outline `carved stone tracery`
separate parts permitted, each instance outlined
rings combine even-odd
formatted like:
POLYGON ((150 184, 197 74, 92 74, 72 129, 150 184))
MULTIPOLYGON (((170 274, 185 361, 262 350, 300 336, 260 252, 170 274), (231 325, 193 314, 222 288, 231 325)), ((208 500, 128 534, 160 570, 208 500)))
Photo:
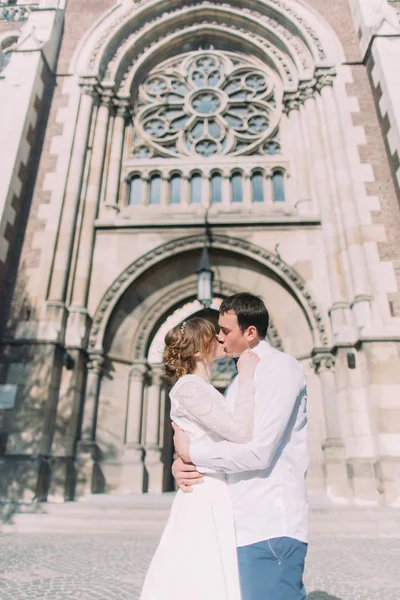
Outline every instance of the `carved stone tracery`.
POLYGON ((229 154, 237 155, 258 152, 270 154, 270 147, 266 142, 274 137, 281 113, 280 90, 276 89, 273 79, 254 62, 239 54, 208 51, 204 52, 192 52, 167 61, 156 67, 140 87, 135 128, 133 156, 143 157, 143 146, 150 148, 153 156, 196 156, 206 157, 229 154))

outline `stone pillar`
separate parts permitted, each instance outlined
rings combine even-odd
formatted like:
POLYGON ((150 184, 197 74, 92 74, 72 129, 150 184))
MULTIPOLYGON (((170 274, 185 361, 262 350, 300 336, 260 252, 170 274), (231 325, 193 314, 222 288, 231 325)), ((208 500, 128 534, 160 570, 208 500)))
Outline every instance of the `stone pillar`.
POLYGON ((211 183, 210 174, 209 170, 204 169, 203 173, 202 186, 202 203, 205 208, 207 208, 211 206, 211 183))
POLYGON ((143 415, 144 391, 148 370, 148 366, 146 362, 138 361, 133 364, 130 374, 129 380, 128 401, 126 423, 126 433, 122 459, 121 478, 121 483, 120 488, 122 492, 129 493, 143 493, 145 475, 144 468, 144 450, 142 444, 142 429, 143 415))
POLYGON ((337 221, 337 210, 335 204, 333 175, 329 168, 329 159, 321 125, 318 121, 318 111, 312 88, 304 99, 304 106, 300 108, 300 119, 305 135, 309 138, 310 158, 315 189, 318 199, 318 205, 321 216, 323 236, 329 281, 330 292, 332 304, 330 308, 330 315, 335 342, 347 342, 356 338, 356 334, 350 310, 349 298, 353 295, 350 281, 346 276, 346 262, 347 258, 346 251, 341 239, 337 221))
POLYGON ((294 173, 295 187, 293 197, 293 206, 297 209, 299 214, 309 214, 314 207, 311 189, 310 175, 311 169, 309 164, 307 164, 309 158, 309 154, 306 149, 304 137, 301 130, 299 107, 297 102, 290 111, 290 113, 287 106, 288 118, 290 126, 292 153, 294 164, 294 173))
POLYGON ((72 297, 72 307, 86 309, 89 288, 95 230, 94 225, 97 215, 102 181, 105 152, 112 99, 112 95, 109 91, 102 95, 97 116, 88 181, 86 192, 79 243, 78 255, 72 297))
POLYGON ((190 186, 189 177, 187 172, 183 172, 182 174, 181 185, 181 206, 184 207, 189 207, 190 201, 190 186))
POLYGON ((106 190, 105 200, 100 209, 100 217, 114 216, 119 212, 118 199, 120 184, 121 168, 124 142, 126 122, 129 115, 129 105, 128 101, 122 100, 116 100, 116 113, 114 117, 112 136, 110 157, 108 173, 108 178, 106 190))
POLYGON ((228 169, 224 169, 222 173, 223 180, 222 181, 222 206, 228 209, 229 208, 231 207, 231 199, 230 176, 230 170, 228 169))
POLYGON ((167 209, 169 201, 169 184, 170 180, 169 175, 166 171, 162 170, 164 171, 161 174, 161 181, 160 202, 160 206, 165 209, 167 209))
POLYGON ((249 208, 253 205, 252 190, 252 184, 251 179, 252 175, 250 170, 245 170, 243 174, 243 206, 249 208))
POLYGON ((94 471, 99 459, 99 451, 96 442, 96 435, 99 397, 100 385, 104 367, 104 357, 99 353, 93 353, 89 355, 87 367, 87 376, 80 441, 78 442, 77 455, 77 486, 76 493, 77 497, 97 491, 94 479, 94 471))
POLYGON ((164 386, 164 366, 161 364, 152 366, 151 381, 151 385, 148 390, 147 399, 145 446, 145 466, 147 471, 148 481, 148 493, 162 493, 163 489, 163 474, 164 466, 162 460, 162 427, 163 429, 162 409, 164 386))
MULTIPOLYGON (((48 304, 50 313, 54 313, 53 308, 62 307, 65 300, 76 227, 76 222, 84 174, 88 142, 94 102, 97 97, 97 90, 94 84, 84 84, 79 110, 69 171, 64 198, 62 212, 55 253, 54 263, 51 277, 48 304)), ((50 315, 50 320, 56 321, 56 314, 50 315)))
POLYGON ((321 98, 323 105, 323 116, 325 123, 337 189, 337 194, 343 226, 344 234, 354 293, 352 300, 352 310, 359 330, 365 333, 371 331, 372 319, 372 304, 371 285, 357 210, 355 192, 349 167, 349 162, 337 105, 333 90, 333 78, 328 76, 319 80, 321 98))
MULTIPOLYGON (((338 356, 342 362, 342 368, 345 369, 346 377, 343 383, 345 387, 345 394, 348 411, 348 469, 351 483, 355 497, 365 503, 377 503, 383 490, 382 477, 377 434, 379 419, 377 408, 374 404, 374 397, 376 393, 376 388, 372 380, 378 364, 375 344, 367 344, 358 350, 350 349, 355 355, 356 359, 356 369, 347 368, 347 353, 349 349, 339 349, 338 356), (374 347, 374 366, 369 362, 366 354, 374 347)), ((384 371, 389 372, 390 368, 385 360, 384 371)), ((379 381, 382 381, 382 363, 380 367, 379 381)))
POLYGON ((336 499, 350 498, 350 488, 348 479, 346 459, 346 452, 341 430, 337 399, 335 376, 334 370, 335 364, 335 359, 332 354, 324 353, 318 353, 313 358, 313 365, 316 372, 320 377, 326 429, 326 439, 323 446, 325 465, 327 489, 329 497, 336 499))

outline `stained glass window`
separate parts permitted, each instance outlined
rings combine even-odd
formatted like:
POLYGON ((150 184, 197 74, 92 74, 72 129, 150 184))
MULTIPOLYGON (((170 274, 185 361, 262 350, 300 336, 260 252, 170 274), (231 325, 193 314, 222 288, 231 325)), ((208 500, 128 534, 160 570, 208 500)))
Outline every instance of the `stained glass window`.
POLYGON ((201 199, 202 191, 202 178, 200 174, 195 174, 191 176, 190 185, 190 202, 193 204, 197 204, 201 203, 202 197, 201 199))
POLYGON ((259 202, 264 202, 263 176, 262 172, 255 172, 252 176, 251 180, 252 184, 252 199, 254 203, 259 202))
POLYGON ((131 180, 130 184, 130 188, 129 205, 140 205, 141 203, 142 197, 141 199, 142 193, 142 182, 140 177, 138 176, 134 176, 131 180))
POLYGON ((219 173, 214 173, 211 178, 211 202, 212 204, 221 203, 222 201, 222 177, 219 173))
POLYGON ((275 171, 272 177, 273 185, 273 198, 275 202, 280 202, 285 201, 284 178, 282 171, 275 171))
POLYGON ((161 194, 161 184, 162 180, 160 176, 159 175, 155 175, 151 177, 150 183, 149 204, 151 205, 155 205, 160 204, 161 194))
POLYGON ((170 204, 180 204, 181 198, 181 176, 178 174, 176 174, 171 176, 170 183, 170 204))
POLYGON ((243 191, 242 176, 240 173, 236 173, 232 175, 231 180, 231 188, 232 202, 234 203, 238 203, 242 202, 243 198, 243 191))

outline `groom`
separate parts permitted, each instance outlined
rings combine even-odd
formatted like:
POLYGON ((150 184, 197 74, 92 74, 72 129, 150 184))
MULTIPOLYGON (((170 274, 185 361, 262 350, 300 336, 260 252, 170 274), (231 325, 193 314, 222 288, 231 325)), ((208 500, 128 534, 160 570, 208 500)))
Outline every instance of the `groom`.
MULTIPOLYGON (((265 340, 269 319, 268 311, 261 299, 249 293, 238 293, 228 298, 221 304, 219 322, 220 331, 218 338, 228 357, 237 358, 246 349, 250 348, 261 358, 254 375, 255 389, 255 422, 253 440, 246 444, 237 444, 227 441, 213 442, 209 440, 190 443, 183 431, 175 427, 175 448, 180 457, 173 464, 172 472, 180 488, 185 492, 192 492, 192 486, 202 482, 201 472, 225 472, 233 506, 237 540, 242 600, 305 600, 306 596, 303 580, 308 534, 308 508, 306 488, 306 476, 308 463, 307 440, 306 388, 301 365, 292 357, 276 350, 265 340)), ((232 408, 236 397, 238 381, 236 377, 227 389, 226 398, 228 406, 232 408)))

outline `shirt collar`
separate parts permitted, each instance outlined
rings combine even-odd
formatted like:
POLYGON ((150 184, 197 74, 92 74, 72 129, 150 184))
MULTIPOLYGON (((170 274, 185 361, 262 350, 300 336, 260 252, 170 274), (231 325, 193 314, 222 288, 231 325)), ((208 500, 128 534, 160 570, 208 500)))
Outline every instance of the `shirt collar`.
POLYGON ((255 347, 250 350, 260 357, 264 356, 267 353, 272 349, 272 346, 265 340, 261 340, 255 347))

